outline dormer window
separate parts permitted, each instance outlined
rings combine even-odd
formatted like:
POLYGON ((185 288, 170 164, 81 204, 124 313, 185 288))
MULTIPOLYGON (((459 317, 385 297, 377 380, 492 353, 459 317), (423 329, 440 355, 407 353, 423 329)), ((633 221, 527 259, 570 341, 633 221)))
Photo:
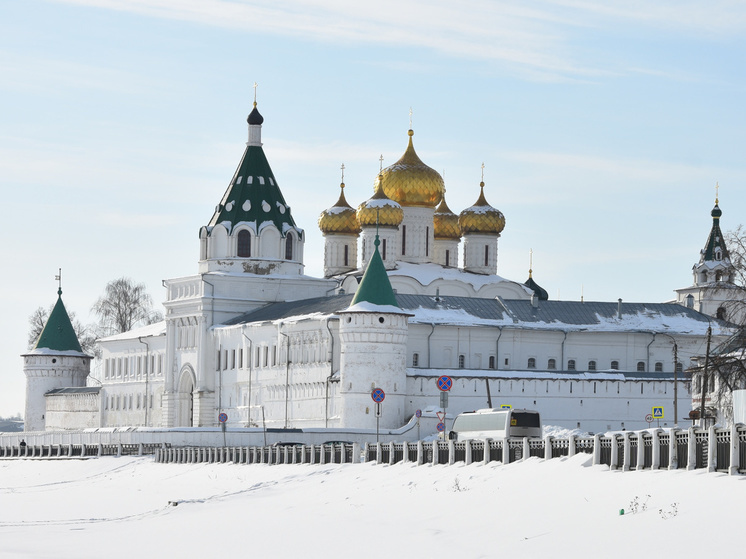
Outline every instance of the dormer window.
POLYGON ((285 260, 293 260, 293 234, 288 233, 286 237, 285 250, 285 260))
POLYGON ((694 308, 694 298, 692 294, 688 294, 686 297, 686 307, 692 309, 694 308))
POLYGON ((720 261, 722 259, 722 255, 720 251, 716 251, 715 254, 715 259, 716 261, 720 261))

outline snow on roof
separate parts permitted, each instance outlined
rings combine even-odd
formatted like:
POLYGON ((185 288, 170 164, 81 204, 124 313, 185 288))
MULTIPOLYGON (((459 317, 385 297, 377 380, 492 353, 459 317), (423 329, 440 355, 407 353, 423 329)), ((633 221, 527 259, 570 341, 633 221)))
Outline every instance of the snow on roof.
POLYGON ((24 353, 23 355, 49 355, 62 356, 85 357, 91 357, 91 356, 79 351, 73 350, 56 350, 48 348, 36 348, 24 353))
POLYGON ((100 342, 116 341, 134 339, 141 337, 147 337, 164 336, 166 333, 166 321, 164 320, 145 326, 133 329, 129 331, 99 339, 100 342))
POLYGON ((437 264, 427 263, 416 264, 407 262, 397 261, 397 268, 393 270, 388 270, 388 276, 405 276, 412 277, 425 287, 436 280, 458 281, 471 284, 476 291, 486 285, 502 283, 505 282, 514 283, 527 291, 527 293, 533 292, 521 284, 511 281, 497 275, 487 275, 471 273, 457 268, 445 267, 437 264))
MULTIPOLYGON (((438 324, 460 326, 492 326, 542 330, 613 332, 651 332, 704 336, 710 324, 714 335, 727 335, 732 333, 726 324, 691 309, 675 304, 651 303, 623 303, 621 319, 617 316, 618 304, 614 302, 542 301, 537 309, 527 300, 513 300, 398 294, 397 300, 401 308, 394 312, 410 314, 409 323, 438 324)), ((321 319, 346 311, 351 301, 352 295, 337 295, 333 296, 271 304, 226 322, 223 326, 228 326, 280 320, 297 320, 314 317, 321 319)), ((392 312, 368 307, 357 312, 392 312)))
POLYGON ((382 305, 376 304, 366 301, 361 301, 339 312, 352 313, 350 312, 359 313, 383 313, 404 314, 408 314, 400 308, 392 305, 382 305))

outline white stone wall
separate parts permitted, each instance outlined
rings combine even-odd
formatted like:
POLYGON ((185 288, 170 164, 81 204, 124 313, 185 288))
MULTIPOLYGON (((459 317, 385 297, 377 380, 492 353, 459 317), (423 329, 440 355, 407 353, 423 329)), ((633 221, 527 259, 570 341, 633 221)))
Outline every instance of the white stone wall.
POLYGON ((45 353, 33 353, 24 355, 24 371, 26 378, 25 424, 23 428, 27 431, 43 431, 45 427, 46 402, 44 395, 51 390, 66 387, 81 387, 85 385, 86 378, 90 372, 90 358, 81 356, 60 355, 45 353))
POLYGON ((464 236, 464 263, 463 268, 467 271, 475 273, 492 275, 497 273, 497 264, 498 236, 483 235, 477 234, 469 234, 464 236), (486 265, 485 262, 485 251, 487 254, 486 265))
POLYGON ((93 393, 51 394, 46 396, 46 431, 75 430, 102 427, 99 393, 93 393))
MULTIPOLYGON (((399 245, 404 248, 396 259, 407 262, 418 263, 435 262, 434 249, 434 209, 421 207, 403 207, 404 217, 399 229, 399 245)), ((458 264, 456 259, 452 265, 458 264)))
MULTIPOLYGON (((396 260, 399 259, 401 251, 399 234, 398 229, 387 227, 379 227, 378 232, 380 242, 379 251, 386 269, 392 269, 396 267, 396 260)), ((364 227, 361 236, 361 269, 366 269, 369 261, 373 254, 375 249, 374 242, 376 234, 376 227, 364 227)))
POLYGON ((357 235, 327 234, 324 240, 324 275, 327 277, 352 271, 357 269, 357 235), (347 252, 347 263, 345 263, 345 249, 347 252))
POLYGON ((459 248, 460 240, 444 239, 434 239, 433 263, 434 262, 443 266, 458 268, 459 264, 459 248))
POLYGON ((340 383, 341 427, 376 428, 375 404, 371 398, 371 391, 375 388, 382 388, 387 396, 382 404, 385 411, 379 420, 379 427, 392 428, 400 426, 405 422, 405 402, 407 395, 406 368, 407 318, 404 314, 346 312, 340 314, 340 383))

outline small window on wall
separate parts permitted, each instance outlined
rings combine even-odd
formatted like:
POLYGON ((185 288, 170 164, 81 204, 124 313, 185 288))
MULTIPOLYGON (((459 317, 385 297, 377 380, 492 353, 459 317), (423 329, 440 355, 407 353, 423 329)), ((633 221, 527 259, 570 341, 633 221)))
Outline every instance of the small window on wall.
POLYGON ((588 370, 591 371, 595 371, 596 369, 596 361, 592 360, 588 362, 588 370))
POLYGON ((345 267, 349 265, 348 263, 349 261, 349 247, 350 246, 346 245, 344 247, 344 257, 343 264, 345 267))
POLYGON ((288 233, 286 237, 285 248, 285 260, 293 260, 293 234, 288 233))
POLYGON ((535 358, 531 357, 532 358, 528 358, 527 368, 531 369, 535 369, 536 367, 536 362, 535 358))
POLYGON ((412 357, 412 366, 414 367, 418 367, 419 365, 419 355, 418 353, 414 353, 412 357))
POLYGON ((387 243, 386 239, 383 239, 382 244, 382 259, 385 260, 386 260, 387 250, 387 243))
POLYGON ((679 373, 683 372, 683 364, 679 362, 679 363, 676 364, 676 368, 675 369, 677 373, 679 373))
POLYGON ((725 308, 721 306, 717 309, 716 314, 716 318, 722 320, 726 320, 726 312, 725 308))
POLYGON ((251 257, 251 235, 249 231, 244 229, 240 231, 237 236, 237 257, 251 257))
POLYGON ((448 267, 450 266, 450 250, 446 250, 445 253, 445 266, 448 267))
POLYGON ((465 357, 463 354, 458 356, 458 368, 462 369, 465 368, 465 357))
POLYGON ((576 370, 576 364, 575 360, 571 360, 568 360, 567 369, 570 370, 576 370))
POLYGON ((656 362, 655 365, 655 372, 662 372, 663 370, 663 363, 661 362, 656 362))
POLYGON ((611 367, 609 367, 613 370, 619 370, 619 362, 615 360, 613 361, 611 361, 611 367))
POLYGON ((495 356, 490 356, 489 359, 489 369, 495 369, 495 356))
POLYGON ((556 361, 554 358, 550 358, 549 360, 548 358, 547 367, 548 369, 552 370, 556 369, 556 361))
POLYGON ((640 360, 637 364, 637 372, 645 372, 645 362, 641 361, 640 360))
POLYGON ((489 264, 489 245, 485 245, 484 258, 484 266, 488 266, 489 264))

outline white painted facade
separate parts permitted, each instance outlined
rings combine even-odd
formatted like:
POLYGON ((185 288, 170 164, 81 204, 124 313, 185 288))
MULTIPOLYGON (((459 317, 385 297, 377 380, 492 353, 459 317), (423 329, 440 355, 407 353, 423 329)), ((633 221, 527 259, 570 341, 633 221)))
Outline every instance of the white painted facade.
MULTIPOLYGON (((165 322, 102 340, 103 362, 99 376, 88 384, 100 386, 100 426, 216 427, 220 413, 226 413, 228 426, 290 428, 375 428, 376 419, 370 391, 382 387, 386 392, 380 426, 393 429, 408 422, 417 409, 436 409, 441 398, 435 380, 444 373, 455 379, 447 410, 449 417, 463 411, 505 404, 540 409, 546 423, 597 432, 609 429, 637 429, 649 426, 643 420, 653 406, 663 406, 673 414, 674 375, 690 366, 687 360, 703 353, 708 319, 678 306, 682 316, 660 309, 591 316, 583 323, 573 317, 583 312, 582 303, 574 303, 553 318, 539 319, 555 302, 532 304, 530 288, 496 275, 498 234, 467 234, 463 249, 464 269, 457 268, 459 241, 435 242, 432 208, 405 208, 406 240, 400 228, 380 227, 379 236, 387 245, 383 261, 402 308, 401 312, 357 313, 335 305, 356 291, 360 277, 373 252, 374 228, 363 226, 359 264, 356 235, 325 235, 327 270, 353 269, 324 279, 303 276, 303 230, 289 225, 279 228, 275 222, 221 222, 201 228, 197 275, 166 280, 165 322), (494 305, 495 318, 480 318, 474 302, 494 305), (355 244, 346 266, 340 266, 340 246, 355 244), (403 302, 407 295, 428 297, 409 306, 403 302), (444 267, 445 249, 450 250, 450 267, 444 267), (673 361, 674 343, 678 348, 679 367, 673 361)), ((34 406, 44 406, 43 391, 65 385, 45 380, 43 386, 29 383, 27 417, 40 415, 34 406)), ((243 176, 235 177, 215 215, 232 207, 234 195, 243 176)), ((688 412, 690 400, 683 374, 679 376, 679 415, 688 412)), ((261 146, 260 125, 249 125, 252 147, 261 146)), ((727 329, 714 322, 716 340, 728 335, 727 329)), ((280 207, 267 202, 267 213, 280 207)), ((677 419, 669 416, 666 425, 673 426, 677 419)), ((73 412, 73 401, 62 410, 73 412)))

